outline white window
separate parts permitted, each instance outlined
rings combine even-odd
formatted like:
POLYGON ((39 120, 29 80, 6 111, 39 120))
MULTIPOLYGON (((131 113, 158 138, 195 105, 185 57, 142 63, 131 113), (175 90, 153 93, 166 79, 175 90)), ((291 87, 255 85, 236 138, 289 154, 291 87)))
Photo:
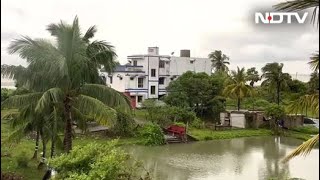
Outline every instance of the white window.
POLYGON ((133 62, 133 66, 137 66, 137 61, 135 59, 133 62))
POLYGON ((143 99, 143 96, 138 96, 137 100, 139 104, 140 103, 141 103, 143 99))

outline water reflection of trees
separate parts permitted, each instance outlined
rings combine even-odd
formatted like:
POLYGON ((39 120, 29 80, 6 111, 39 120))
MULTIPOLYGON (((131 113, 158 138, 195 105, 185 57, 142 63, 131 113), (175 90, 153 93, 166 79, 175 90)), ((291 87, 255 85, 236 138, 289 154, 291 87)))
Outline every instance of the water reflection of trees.
POLYGON ((263 137, 265 138, 244 138, 234 139, 218 140, 185 144, 181 144, 158 147, 142 147, 134 148, 130 151, 139 159, 143 159, 146 167, 151 168, 155 163, 157 164, 156 173, 161 175, 161 179, 174 179, 180 177, 180 179, 188 179, 191 174, 199 173, 214 172, 214 174, 218 175, 228 170, 237 174, 242 174, 243 168, 245 163, 250 163, 249 156, 252 151, 260 150, 263 143, 268 139, 267 143, 272 142, 273 138, 263 137))
POLYGON ((286 149, 280 147, 280 138, 276 137, 275 137, 271 139, 266 139, 263 146, 264 160, 265 164, 262 165, 264 166, 259 168, 259 179, 263 179, 274 178, 284 179, 290 175, 289 168, 288 164, 285 164, 280 162, 282 158, 286 155, 286 149))

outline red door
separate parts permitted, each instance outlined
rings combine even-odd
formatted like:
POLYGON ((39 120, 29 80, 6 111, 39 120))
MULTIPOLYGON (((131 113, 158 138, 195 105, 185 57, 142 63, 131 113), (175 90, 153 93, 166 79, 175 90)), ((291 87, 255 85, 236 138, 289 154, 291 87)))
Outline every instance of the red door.
POLYGON ((131 105, 134 110, 136 107, 136 96, 130 96, 131 100, 131 105))
POLYGON ((124 92, 125 95, 130 98, 131 106, 131 108, 135 109, 136 107, 136 96, 130 96, 130 92, 124 92))

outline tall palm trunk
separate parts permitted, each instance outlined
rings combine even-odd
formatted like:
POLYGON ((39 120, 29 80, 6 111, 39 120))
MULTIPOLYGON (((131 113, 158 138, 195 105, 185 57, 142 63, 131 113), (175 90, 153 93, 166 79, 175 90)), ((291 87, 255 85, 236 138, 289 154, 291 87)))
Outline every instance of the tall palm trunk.
POLYGON ((71 111, 70 98, 71 97, 67 96, 64 102, 64 113, 66 122, 65 123, 64 141, 63 142, 64 147, 64 151, 68 153, 72 150, 72 126, 71 111))
POLYGON ((55 153, 55 145, 56 141, 57 127, 57 119, 54 119, 52 133, 53 131, 51 138, 51 151, 50 156, 52 159, 55 153))
POLYGON ((39 146, 39 141, 40 135, 39 130, 37 130, 36 135, 36 142, 34 154, 32 158, 33 159, 37 159, 37 157, 39 146))
POLYGON ((43 129, 41 129, 40 132, 40 137, 41 135, 43 149, 42 150, 42 158, 40 164, 38 165, 38 169, 42 169, 45 165, 46 155, 46 140, 44 136, 43 129))
POLYGON ((55 153, 55 139, 56 138, 52 137, 51 144, 51 152, 50 156, 52 159, 55 153))
POLYGON ((237 100, 237 107, 239 112, 240 110, 240 102, 241 104, 240 100, 241 101, 239 97, 237 100))

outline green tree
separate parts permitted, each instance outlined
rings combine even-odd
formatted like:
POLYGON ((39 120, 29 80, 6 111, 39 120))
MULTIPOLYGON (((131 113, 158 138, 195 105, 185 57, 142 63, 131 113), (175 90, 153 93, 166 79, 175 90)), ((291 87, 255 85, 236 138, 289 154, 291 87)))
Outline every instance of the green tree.
POLYGON ((208 55, 208 56, 212 63, 212 67, 216 70, 214 71, 228 71, 228 65, 230 64, 229 59, 229 57, 227 55, 223 54, 221 50, 216 50, 212 52, 208 55))
POLYGON ((319 89, 319 73, 317 72, 313 72, 311 75, 310 79, 308 83, 308 92, 312 94, 316 92, 317 89, 319 89))
POLYGON ((246 84, 246 82, 247 76, 244 68, 241 68, 241 70, 238 66, 237 71, 233 71, 231 72, 231 76, 229 80, 229 82, 227 82, 227 86, 224 88, 223 93, 226 96, 237 100, 237 107, 238 111, 240 110, 241 100, 246 97, 249 96, 253 95, 254 91, 252 87, 246 84))
POLYGON ((311 66, 312 70, 316 71, 317 73, 319 70, 319 51, 315 52, 317 53, 314 53, 312 57, 310 57, 310 61, 311 60, 308 64, 311 66))
POLYGON ((317 22, 317 27, 319 24, 319 16, 318 12, 319 6, 319 0, 291 0, 293 1, 288 1, 280 3, 274 6, 276 10, 289 11, 289 12, 296 11, 300 11, 305 10, 311 8, 313 8, 313 12, 312 16, 311 21, 314 25, 315 22, 317 22))
MULTIPOLYGON (((27 69, 28 75, 25 80, 21 80, 22 86, 35 91, 38 95, 28 94, 23 97, 18 95, 13 98, 8 98, 6 101, 7 106, 25 106, 29 103, 36 103, 35 112, 46 112, 53 104, 59 107, 57 110, 61 109, 63 116, 62 118, 65 123, 63 147, 66 152, 70 151, 72 147, 72 121, 81 119, 84 121, 89 119, 93 119, 98 122, 105 125, 112 125, 116 115, 116 111, 113 108, 120 106, 127 110, 130 110, 130 103, 126 96, 119 92, 105 86, 98 70, 102 67, 108 72, 112 71, 114 67, 116 55, 112 46, 103 41, 90 41, 97 29, 93 25, 82 37, 77 16, 71 25, 62 22, 58 24, 50 24, 47 29, 56 40, 55 44, 43 39, 32 39, 28 37, 23 37, 12 42, 9 47, 9 52, 19 54, 22 58, 26 59, 28 64, 27 69)), ((14 76, 20 77, 19 72, 12 72, 14 76)))
POLYGON ((282 72, 283 66, 282 62, 281 64, 275 62, 273 63, 269 63, 265 65, 262 69, 263 74, 262 75, 263 78, 265 78, 261 85, 263 86, 267 86, 271 92, 274 92, 275 89, 276 99, 276 101, 279 106, 280 104, 280 91, 287 87, 287 83, 291 78, 289 74, 288 73, 284 73, 282 72))
POLYGON ((188 108, 195 111, 198 115, 202 116, 211 115, 213 108, 216 104, 213 100, 215 97, 219 96, 222 90, 223 86, 223 81, 217 78, 217 76, 210 76, 205 73, 196 73, 189 71, 180 76, 179 78, 174 81, 170 82, 169 86, 166 88, 169 93, 165 99, 166 103, 172 106, 176 106, 184 108, 188 108))
POLYGON ((280 132, 279 125, 278 125, 280 120, 285 117, 285 111, 284 107, 274 104, 272 104, 268 106, 265 111, 267 118, 268 116, 271 120, 270 121, 271 128, 277 136, 280 132))
POLYGON ((259 71, 256 71, 255 67, 254 67, 247 69, 247 80, 250 81, 250 86, 252 86, 253 88, 254 84, 255 83, 261 80, 260 76, 258 72, 259 71))

